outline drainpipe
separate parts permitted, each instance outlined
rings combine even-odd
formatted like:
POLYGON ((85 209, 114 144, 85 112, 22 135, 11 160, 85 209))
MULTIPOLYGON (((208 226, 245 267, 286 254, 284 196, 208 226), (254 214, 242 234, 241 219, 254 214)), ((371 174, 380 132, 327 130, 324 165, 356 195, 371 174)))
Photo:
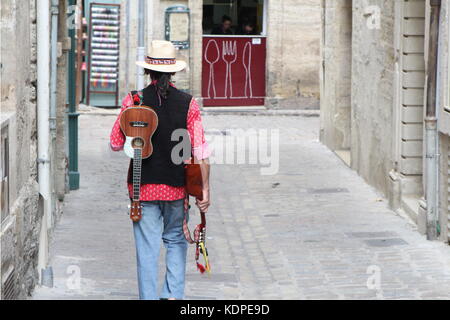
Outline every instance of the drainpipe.
POLYGON ((49 216, 51 216, 50 191, 50 170, 49 147, 49 133, 50 129, 49 118, 50 90, 49 86, 50 82, 49 76, 50 56, 50 29, 49 0, 41 0, 37 2, 37 109, 38 153, 38 174, 39 192, 41 197, 43 212, 43 216, 41 224, 38 260, 38 273, 41 280, 41 273, 46 267, 48 259, 48 230, 47 221, 49 216))
MULTIPOLYGON (((70 190, 75 190, 79 189, 80 175, 78 171, 78 120, 79 114, 76 109, 77 102, 76 101, 76 71, 75 67, 76 57, 75 53, 76 43, 75 34, 76 30, 75 26, 70 26, 68 33, 71 45, 68 56, 68 123, 69 145, 69 184, 70 190)), ((68 15, 73 14, 74 10, 69 10, 76 7, 76 0, 69 0, 69 6, 68 15)))
POLYGON ((130 22, 131 24, 130 17, 131 19, 130 10, 130 2, 126 0, 126 15, 125 13, 126 18, 125 35, 126 47, 125 70, 125 87, 127 91, 129 88, 129 68, 130 54, 129 50, 130 46, 130 40, 129 42, 130 36, 130 22))
MULTIPOLYGON (((53 160, 52 163, 54 167, 55 162, 56 138, 56 114, 57 92, 57 60, 58 46, 57 42, 58 38, 58 23, 59 7, 58 0, 51 0, 51 42, 50 46, 51 50, 50 75, 50 113, 49 120, 50 132, 51 146, 50 148, 53 160)), ((52 191, 50 200, 52 208, 52 212, 56 212, 56 206, 54 194, 52 191)), ((47 222, 48 228, 52 228, 53 215, 49 215, 47 218, 47 222)), ((53 191, 55 184, 55 178, 53 174, 50 185, 50 186, 53 191)))
MULTIPOLYGON (((139 0, 138 11, 138 35, 137 58, 138 61, 145 61, 145 0, 139 0)), ((137 66, 137 89, 139 90, 144 88, 144 68, 137 66)))
POLYGON ((441 55, 442 49, 442 38, 443 37, 439 36, 439 42, 437 52, 438 52, 437 61, 437 66, 436 97, 436 116, 437 122, 436 145, 436 149, 438 154, 437 163, 435 174, 437 178, 437 190, 436 194, 437 202, 437 235, 439 239, 443 235, 442 231, 441 226, 445 225, 447 222, 442 221, 442 217, 440 208, 441 190, 441 160, 440 137, 439 128, 441 109, 440 111, 441 101, 441 93, 442 85, 441 72, 442 60, 443 56, 441 55))
MULTIPOLYGON (((325 143, 325 132, 326 128, 325 119, 325 115, 326 111, 324 109, 326 93, 325 90, 325 80, 326 76, 325 69, 326 66, 325 61, 326 27, 327 27, 326 12, 327 9, 326 0, 321 0, 321 30, 320 53, 320 98, 320 129, 319 138, 321 142, 325 143)), ((264 3, 267 4, 267 2, 264 3)))
POLYGON ((425 121, 426 139, 426 164, 427 182, 426 186, 427 210, 427 240, 436 240, 438 236, 438 209, 437 192, 439 159, 437 139, 438 140, 436 109, 437 110, 436 102, 437 90, 437 63, 439 35, 439 22, 440 16, 441 0, 430 0, 431 11, 430 16, 430 32, 428 48, 427 88, 426 115, 425 121))
POLYGON ((52 0, 51 3, 51 47, 51 64, 50 93, 50 127, 52 140, 56 135, 56 117, 57 77, 57 55, 58 47, 57 42, 58 38, 58 23, 59 7, 58 0, 52 0))

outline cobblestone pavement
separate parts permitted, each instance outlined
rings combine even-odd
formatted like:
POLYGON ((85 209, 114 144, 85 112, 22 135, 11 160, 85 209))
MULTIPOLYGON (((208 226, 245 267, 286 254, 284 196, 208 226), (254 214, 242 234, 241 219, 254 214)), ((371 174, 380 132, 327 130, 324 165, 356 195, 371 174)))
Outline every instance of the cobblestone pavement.
MULTIPOLYGON (((212 169, 212 206, 208 215, 208 245, 213 272, 210 277, 200 275, 196 272, 192 247, 188 254, 186 299, 450 299, 450 247, 442 243, 426 241, 407 220, 388 209, 386 201, 318 141, 319 117, 301 116, 210 115, 205 116, 205 125, 210 138, 233 137, 230 128, 280 129, 280 165, 278 174, 266 176, 260 175, 260 167, 256 165, 214 165, 212 169)), ((51 249, 51 265, 54 271, 54 288, 37 288, 33 299, 137 299, 135 260, 131 224, 127 215, 127 198, 124 180, 128 162, 123 154, 108 151, 108 135, 115 117, 110 115, 85 114, 80 117, 80 159, 81 189, 67 195, 64 213, 54 233, 51 249), (77 272, 81 277, 81 284, 77 286, 77 272)), ((192 215, 191 224, 198 222, 198 215, 192 215)))

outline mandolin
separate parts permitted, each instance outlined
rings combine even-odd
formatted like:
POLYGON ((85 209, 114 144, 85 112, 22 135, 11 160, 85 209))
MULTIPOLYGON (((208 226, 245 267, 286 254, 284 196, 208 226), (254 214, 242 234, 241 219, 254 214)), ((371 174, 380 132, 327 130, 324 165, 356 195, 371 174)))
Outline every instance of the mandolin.
POLYGON ((133 159, 132 179, 133 183, 133 191, 130 208, 130 217, 133 222, 138 222, 142 217, 142 207, 140 203, 141 170, 142 168, 142 159, 147 159, 153 154, 153 147, 151 139, 157 128, 158 124, 158 117, 155 111, 150 107, 139 105, 141 106, 131 106, 123 111, 120 118, 120 127, 126 138, 124 146, 124 151, 127 156, 133 159))

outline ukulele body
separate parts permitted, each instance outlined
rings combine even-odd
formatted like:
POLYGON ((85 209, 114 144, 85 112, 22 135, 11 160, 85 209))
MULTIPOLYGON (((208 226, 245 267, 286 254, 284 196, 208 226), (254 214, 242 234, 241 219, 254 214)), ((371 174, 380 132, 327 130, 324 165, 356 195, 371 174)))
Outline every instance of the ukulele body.
POLYGON ((152 108, 144 106, 133 106, 123 110, 120 120, 120 127, 125 136, 126 140, 124 146, 124 151, 127 156, 134 159, 134 149, 138 148, 142 148, 142 159, 148 158, 153 152, 153 146, 151 142, 151 139, 158 125, 158 117, 156 113, 152 108))

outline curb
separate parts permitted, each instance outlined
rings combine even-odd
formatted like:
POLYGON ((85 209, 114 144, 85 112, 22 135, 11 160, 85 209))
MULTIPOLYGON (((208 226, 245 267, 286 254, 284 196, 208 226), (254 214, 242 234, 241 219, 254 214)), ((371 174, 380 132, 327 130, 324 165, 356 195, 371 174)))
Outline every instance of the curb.
POLYGON ((222 110, 208 110, 202 109, 200 114, 207 116, 220 116, 224 115, 237 116, 293 116, 310 118, 316 117, 320 117, 320 110, 266 110, 268 109, 262 110, 232 110, 228 111, 222 110))

